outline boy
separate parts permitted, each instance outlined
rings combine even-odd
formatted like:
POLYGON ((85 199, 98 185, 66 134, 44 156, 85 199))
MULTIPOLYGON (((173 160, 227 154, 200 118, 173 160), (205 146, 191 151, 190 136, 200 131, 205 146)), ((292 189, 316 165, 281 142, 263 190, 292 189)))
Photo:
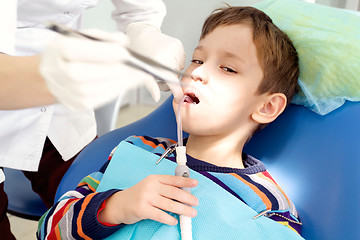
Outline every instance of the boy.
MULTIPOLYGON (((290 102, 297 89, 297 78, 299 74, 297 53, 288 37, 277 28, 266 14, 254 8, 248 7, 229 7, 214 12, 205 21, 199 43, 194 52, 191 64, 186 71, 192 77, 182 79, 187 85, 183 88, 185 97, 181 110, 183 130, 190 134, 186 141, 187 165, 201 176, 211 180, 209 184, 214 184, 231 195, 241 205, 245 205, 258 214, 254 218, 265 217, 283 228, 279 222, 300 235, 301 224, 296 209, 292 203, 271 177, 260 161, 242 152, 243 146, 251 137, 253 133, 276 119, 290 102)), ((179 188, 186 187, 199 189, 207 186, 202 185, 197 188, 198 180, 168 175, 150 175, 137 183, 128 187, 95 192, 112 170, 111 164, 118 160, 118 156, 130 154, 120 150, 120 145, 116 150, 112 160, 105 164, 100 171, 89 176, 83 180, 75 191, 68 192, 40 221, 38 239, 56 239, 71 238, 101 239, 109 236, 125 227, 142 222, 147 219, 170 225, 176 225, 178 221, 172 213, 194 217, 194 223, 204 212, 196 212, 195 206, 201 207, 205 200, 201 194, 195 196, 179 188)), ((139 137, 129 137, 125 142, 160 156, 167 148, 174 146, 175 142, 165 138, 139 137)), ((126 172, 132 168, 116 169, 119 173, 114 180, 127 181, 126 177, 121 178, 120 171, 126 172)), ((175 161, 175 154, 170 154, 164 162, 175 161)), ((178 104, 174 103, 174 110, 177 115, 178 104)), ((171 229, 165 228, 162 236, 171 229)), ((213 196, 206 196, 207 201, 213 196)), ((142 171, 135 165, 138 171, 142 171)))

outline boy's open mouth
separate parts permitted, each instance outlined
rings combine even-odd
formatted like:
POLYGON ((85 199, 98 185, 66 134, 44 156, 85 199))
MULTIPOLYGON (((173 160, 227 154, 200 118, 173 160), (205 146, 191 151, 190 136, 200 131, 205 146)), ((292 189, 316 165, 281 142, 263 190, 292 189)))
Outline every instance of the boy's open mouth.
POLYGON ((200 102, 199 99, 194 95, 196 94, 190 93, 186 93, 185 95, 184 102, 195 104, 198 104, 200 102))

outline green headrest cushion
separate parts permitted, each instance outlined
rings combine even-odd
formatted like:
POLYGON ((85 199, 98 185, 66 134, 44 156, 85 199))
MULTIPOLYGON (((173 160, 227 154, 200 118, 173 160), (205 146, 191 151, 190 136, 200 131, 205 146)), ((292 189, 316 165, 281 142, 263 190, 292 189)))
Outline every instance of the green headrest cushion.
POLYGON ((305 106, 322 115, 326 114, 339 107, 347 100, 354 101, 360 101, 360 17, 357 12, 353 12, 317 4, 294 0, 268 0, 257 3, 254 6, 269 15, 277 26, 289 36, 298 52, 299 58, 300 74, 298 82, 301 90, 293 99, 293 103, 305 106))

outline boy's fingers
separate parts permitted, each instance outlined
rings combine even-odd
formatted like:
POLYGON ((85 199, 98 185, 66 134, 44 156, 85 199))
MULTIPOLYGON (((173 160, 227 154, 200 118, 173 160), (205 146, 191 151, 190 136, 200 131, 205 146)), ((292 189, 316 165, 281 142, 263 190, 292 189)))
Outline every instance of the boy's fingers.
POLYGON ((193 195, 177 187, 172 186, 168 185, 163 185, 159 190, 159 194, 169 199, 173 199, 178 201, 179 202, 187 204, 193 206, 197 206, 198 204, 199 203, 197 198, 193 195))
POLYGON ((148 217, 146 218, 156 221, 169 225, 175 225, 178 223, 177 219, 173 217, 167 213, 163 211, 162 210, 155 207, 151 207, 149 208, 148 217))
POLYGON ((181 176, 163 175, 159 175, 159 181, 164 184, 170 185, 181 188, 184 187, 196 187, 198 183, 197 180, 189 178, 181 177, 181 176))
POLYGON ((197 214, 197 213, 196 209, 192 208, 192 207, 182 203, 169 199, 165 197, 158 197, 160 198, 156 198, 151 204, 153 206, 160 209, 180 215, 183 215, 191 217, 195 217, 197 214))

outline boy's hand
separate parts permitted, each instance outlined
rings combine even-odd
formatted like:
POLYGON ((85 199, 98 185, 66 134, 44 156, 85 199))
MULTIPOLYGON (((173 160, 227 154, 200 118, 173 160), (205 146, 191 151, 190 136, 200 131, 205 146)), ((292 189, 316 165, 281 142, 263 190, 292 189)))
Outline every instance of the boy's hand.
POLYGON ((107 200, 105 209, 99 213, 99 221, 106 222, 112 224, 118 224, 122 223, 127 224, 132 224, 144 219, 151 219, 169 225, 177 225, 177 220, 164 211, 167 211, 186 216, 193 217, 197 216, 197 211, 190 206, 198 206, 198 200, 196 197, 180 188, 185 187, 195 187, 198 183, 194 179, 168 175, 151 175, 132 187, 114 194, 107 200))

